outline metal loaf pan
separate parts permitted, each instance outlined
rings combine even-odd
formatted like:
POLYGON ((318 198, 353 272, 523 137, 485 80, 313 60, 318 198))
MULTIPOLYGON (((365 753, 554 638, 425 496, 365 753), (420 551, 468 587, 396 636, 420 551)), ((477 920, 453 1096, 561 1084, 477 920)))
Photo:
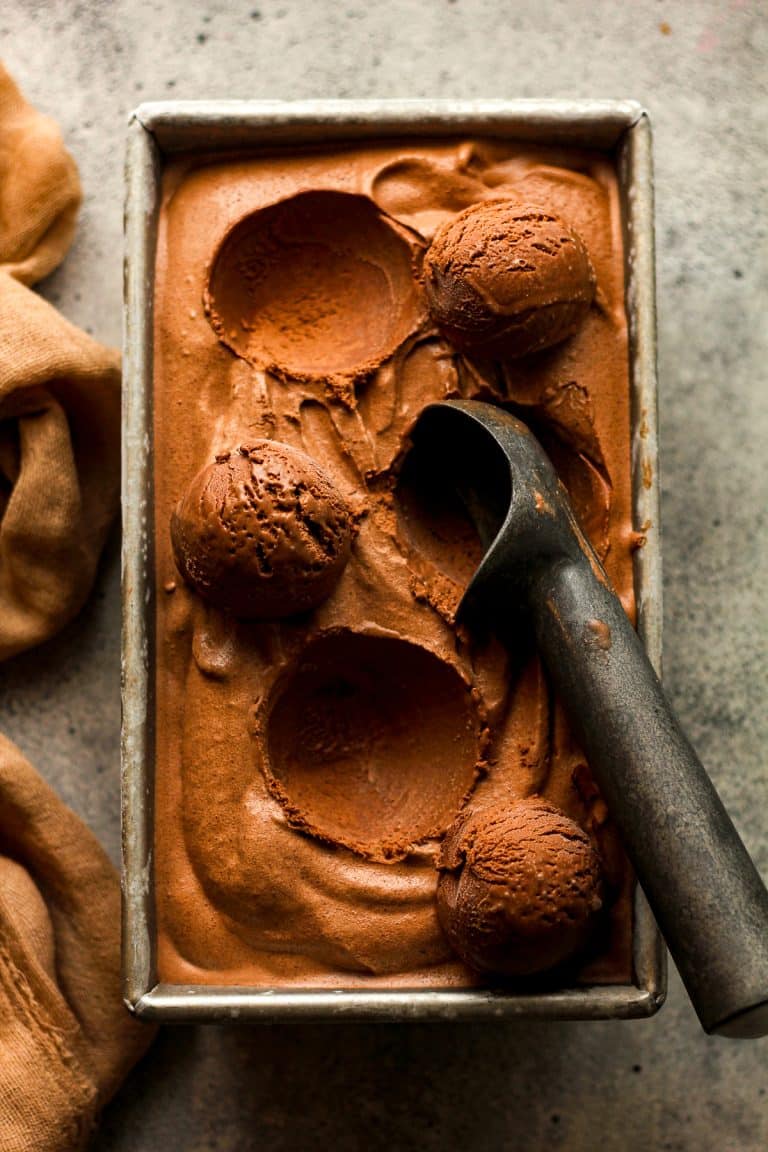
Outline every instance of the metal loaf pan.
POLYGON ((177 152, 249 149, 398 137, 487 136, 597 148, 615 156, 620 178, 626 266, 626 302, 629 320, 633 428, 632 455, 635 527, 648 538, 634 556, 640 633, 654 665, 660 669, 662 619, 657 408, 652 158, 649 118, 641 106, 633 101, 567 100, 459 101, 427 100, 286 102, 276 101, 167 102, 142 104, 131 117, 127 150, 122 491, 123 528, 122 657, 123 980, 126 1005, 138 1016, 156 1019, 194 1020, 318 1017, 399 1020, 509 1018, 540 1019, 597 1019, 643 1017, 653 1014, 664 1000, 666 984, 665 954, 656 925, 638 886, 634 903, 634 984, 571 987, 536 994, 472 989, 329 990, 165 985, 157 983, 155 966, 153 871, 154 589, 152 405, 153 284, 161 173, 165 156, 177 152))

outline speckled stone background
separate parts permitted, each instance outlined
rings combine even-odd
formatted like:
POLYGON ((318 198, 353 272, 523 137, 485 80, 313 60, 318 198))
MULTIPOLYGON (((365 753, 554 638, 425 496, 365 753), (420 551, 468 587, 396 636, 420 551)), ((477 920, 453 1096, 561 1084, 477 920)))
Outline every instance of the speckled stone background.
MULTIPOLYGON (((703 756, 764 875, 768 874, 768 621, 762 584, 768 567, 767 213, 768 11, 761 0, 506 0, 391 0, 378 6, 357 0, 4 0, 0 9, 0 54, 34 103, 57 118, 81 169, 86 196, 78 237, 67 262, 41 289, 67 316, 107 342, 120 342, 122 168, 126 115, 142 99, 169 97, 540 96, 627 96, 645 102, 655 125, 665 574, 665 682, 688 731, 703 756)), ((92 1147, 98 1152, 245 1152, 249 1150, 541 1150, 628 1152, 763 1152, 768 1145, 768 1040, 743 1044, 703 1037, 673 972, 668 1003, 657 1018, 644 1022, 551 1025, 341 1025, 329 1023, 167 1029, 107 1112, 92 1147)), ((0 668, 0 724, 98 833, 117 862, 119 847, 119 563, 115 533, 92 600, 79 620, 51 643, 0 668)))

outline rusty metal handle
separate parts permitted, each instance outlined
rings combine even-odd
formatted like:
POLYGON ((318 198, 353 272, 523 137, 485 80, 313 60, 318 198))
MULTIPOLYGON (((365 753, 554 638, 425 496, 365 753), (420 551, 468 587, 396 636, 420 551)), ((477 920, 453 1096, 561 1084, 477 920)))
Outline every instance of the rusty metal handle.
POLYGON ((587 556, 551 562, 529 585, 528 598, 541 655, 583 747, 702 1025, 707 1032, 737 1037, 768 1035, 768 892, 703 766, 674 717, 659 680, 615 594, 597 578, 587 556))

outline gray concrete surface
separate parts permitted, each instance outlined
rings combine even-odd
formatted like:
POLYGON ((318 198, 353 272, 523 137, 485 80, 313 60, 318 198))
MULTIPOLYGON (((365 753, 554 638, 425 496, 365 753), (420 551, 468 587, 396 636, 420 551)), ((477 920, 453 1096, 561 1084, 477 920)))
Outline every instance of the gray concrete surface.
MULTIPOLYGON (((183 97, 452 96, 600 95, 634 97, 651 109, 656 133, 665 597, 665 681, 684 723, 703 755, 764 875, 768 875, 768 618, 762 592, 768 557, 766 447, 768 443, 766 197, 768 190, 768 20, 761 0, 637 0, 632 4, 579 0, 396 0, 377 6, 355 0, 153 0, 5 0, 0 9, 0 53, 32 101, 58 119, 81 168, 86 197, 78 238, 64 266, 42 289, 69 317, 108 342, 120 340, 122 155, 126 113, 143 98, 183 97)), ((702 1036, 673 973, 668 1004, 654 1021, 594 1025, 377 1026, 316 1024, 168 1029, 107 1112, 92 1145, 97 1152, 233 1152, 314 1149, 558 1149, 612 1152, 762 1152, 768 1146, 767 1041, 741 1045, 702 1036)), ((93 599, 79 620, 55 641, 0 668, 0 722, 118 858, 119 611, 117 547, 112 540, 93 599)))

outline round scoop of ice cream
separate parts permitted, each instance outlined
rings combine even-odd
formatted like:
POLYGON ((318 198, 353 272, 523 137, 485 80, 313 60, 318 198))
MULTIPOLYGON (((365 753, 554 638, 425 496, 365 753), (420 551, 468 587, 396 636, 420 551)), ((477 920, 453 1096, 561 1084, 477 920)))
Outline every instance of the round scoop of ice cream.
POLYGON ((349 557, 354 524, 349 507, 329 476, 307 455, 287 445, 267 440, 258 440, 232 453, 223 453, 194 477, 171 517, 171 536, 176 563, 185 580, 207 601, 242 618, 286 617, 314 608, 331 593, 349 557))
POLYGON ((445 336, 459 349, 499 358, 524 356, 558 343, 575 332, 585 318, 594 296, 594 275, 585 245, 577 234, 554 213, 514 201, 489 201, 470 206, 439 229, 424 259, 425 289, 430 311, 445 336))
POLYGON ((582 951, 588 943, 603 903, 603 884, 600 860, 587 834, 553 804, 532 796, 501 809, 494 807, 463 813, 447 832, 437 865, 440 871, 437 894, 439 920, 450 944, 464 962, 479 972, 515 977, 535 974, 555 967, 582 951))

